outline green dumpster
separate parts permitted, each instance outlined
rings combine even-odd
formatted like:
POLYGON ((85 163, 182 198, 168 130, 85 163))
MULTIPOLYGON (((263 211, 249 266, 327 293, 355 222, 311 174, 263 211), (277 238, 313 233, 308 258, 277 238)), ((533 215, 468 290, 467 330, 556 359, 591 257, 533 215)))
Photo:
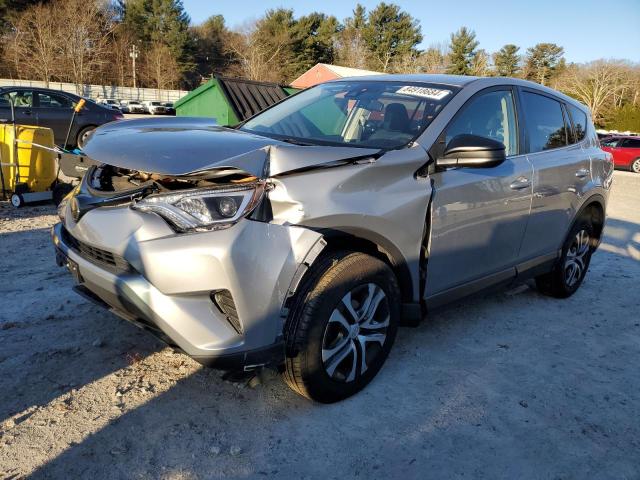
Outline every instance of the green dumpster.
POLYGON ((227 126, 236 124, 256 114, 292 94, 296 93, 299 89, 268 82, 260 82, 242 79, 220 77, 216 76, 175 102, 176 115, 181 116, 204 117, 215 118, 219 125, 227 126))

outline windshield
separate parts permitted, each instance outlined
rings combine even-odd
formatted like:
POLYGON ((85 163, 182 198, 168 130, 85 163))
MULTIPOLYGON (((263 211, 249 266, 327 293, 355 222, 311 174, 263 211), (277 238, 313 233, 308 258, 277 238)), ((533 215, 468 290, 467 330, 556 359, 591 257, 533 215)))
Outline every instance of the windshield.
POLYGON ((241 130, 281 140, 312 144, 343 145, 372 148, 398 148, 406 145, 417 137, 443 108, 459 89, 455 87, 412 82, 362 81, 345 81, 322 84, 299 93, 247 121, 241 126, 241 130))

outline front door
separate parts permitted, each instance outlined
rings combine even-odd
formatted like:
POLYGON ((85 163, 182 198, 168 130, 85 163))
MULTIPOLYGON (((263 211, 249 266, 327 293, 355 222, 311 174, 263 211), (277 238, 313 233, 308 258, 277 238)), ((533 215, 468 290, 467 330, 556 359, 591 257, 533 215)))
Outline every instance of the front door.
POLYGON ((509 86, 481 91, 470 99, 447 127, 440 138, 445 145, 455 136, 461 134, 471 134, 498 140, 505 145, 507 158, 501 165, 488 168, 450 168, 433 174, 433 188, 430 242, 425 294, 426 299, 451 289, 484 278, 514 275, 520 247, 524 234, 531 204, 532 186, 532 167, 525 155, 521 154, 521 140, 518 128, 515 93, 509 86))

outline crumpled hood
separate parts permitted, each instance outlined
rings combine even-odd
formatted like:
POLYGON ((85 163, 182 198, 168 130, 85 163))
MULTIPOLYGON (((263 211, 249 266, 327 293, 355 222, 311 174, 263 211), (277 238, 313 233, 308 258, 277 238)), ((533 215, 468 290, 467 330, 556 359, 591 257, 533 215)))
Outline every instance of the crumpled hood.
POLYGON ((102 126, 93 131, 82 150, 95 161, 123 168, 172 176, 181 176, 214 169, 236 169, 257 177, 266 177, 346 160, 375 156, 379 153, 379 149, 367 149, 350 147, 304 146, 293 145, 269 138, 218 126, 213 119, 181 117, 160 118, 117 121, 102 126))

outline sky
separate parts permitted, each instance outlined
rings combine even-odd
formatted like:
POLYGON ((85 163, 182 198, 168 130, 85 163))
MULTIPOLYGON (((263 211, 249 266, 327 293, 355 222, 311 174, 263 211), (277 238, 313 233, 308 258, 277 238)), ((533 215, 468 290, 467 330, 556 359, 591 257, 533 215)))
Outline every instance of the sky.
MULTIPOLYGON (((480 47, 492 53, 507 43, 513 43, 521 47, 521 54, 529 47, 541 42, 555 43, 565 48, 566 61, 581 63, 601 58, 625 59, 640 63, 640 0, 537 0, 533 1, 457 0, 448 2, 421 0, 387 0, 387 3, 396 3, 420 21, 424 38, 421 49, 437 43, 448 43, 450 33, 465 25, 474 30, 480 47)), ((314 1, 310 0, 299 0, 295 2, 272 0, 183 0, 183 4, 193 23, 197 24, 214 14, 223 14, 229 28, 239 27, 260 17, 267 9, 280 7, 293 8, 296 17, 317 10, 332 15, 341 20, 349 16, 357 1, 335 0, 314 1)), ((374 8, 380 1, 359 1, 368 9, 374 8)))

